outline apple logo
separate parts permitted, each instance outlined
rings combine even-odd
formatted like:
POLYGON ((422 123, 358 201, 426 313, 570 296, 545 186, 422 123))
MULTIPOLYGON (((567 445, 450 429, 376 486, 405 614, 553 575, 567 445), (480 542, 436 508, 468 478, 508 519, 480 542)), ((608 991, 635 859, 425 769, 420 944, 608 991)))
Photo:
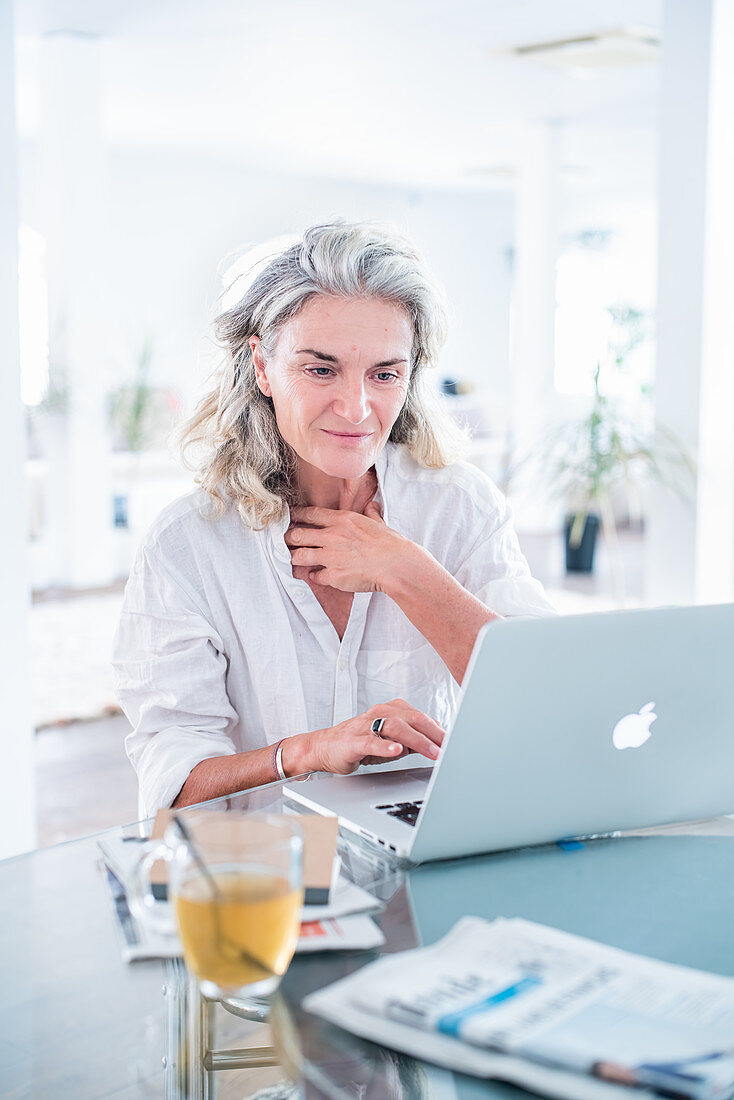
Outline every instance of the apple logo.
POLYGON ((638 748, 647 741, 651 734, 650 726, 657 716, 654 712, 655 702, 649 702, 640 708, 639 713, 626 715, 619 720, 614 729, 612 736, 614 747, 620 750, 628 748, 638 748))

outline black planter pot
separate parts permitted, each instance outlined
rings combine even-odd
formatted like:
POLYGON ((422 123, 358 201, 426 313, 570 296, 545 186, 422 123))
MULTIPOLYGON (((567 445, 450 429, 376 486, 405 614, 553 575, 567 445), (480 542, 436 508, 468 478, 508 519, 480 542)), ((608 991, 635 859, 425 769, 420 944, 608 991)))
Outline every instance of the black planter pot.
POLYGON ((565 526, 566 572, 592 573, 593 563, 598 529, 600 521, 597 515, 590 513, 586 517, 582 537, 578 546, 570 546, 570 534, 575 516, 567 516, 565 526))

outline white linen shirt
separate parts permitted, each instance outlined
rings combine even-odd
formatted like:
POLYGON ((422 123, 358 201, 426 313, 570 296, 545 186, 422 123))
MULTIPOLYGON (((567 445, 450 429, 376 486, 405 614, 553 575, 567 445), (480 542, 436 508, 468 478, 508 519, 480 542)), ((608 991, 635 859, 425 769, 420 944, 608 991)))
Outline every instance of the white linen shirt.
MULTIPOLYGON (((356 593, 342 642, 306 581, 294 579, 285 538, 289 516, 261 531, 249 529, 232 506, 219 520, 208 517, 210 497, 197 489, 165 508, 141 544, 127 586, 113 650, 116 693, 133 727, 125 746, 139 779, 141 812, 147 815, 171 805, 194 766, 204 759, 272 745, 283 737, 334 725, 380 703, 401 697, 448 728, 456 708, 459 689, 442 659, 391 599, 382 593, 356 593)), ((386 524, 428 550, 464 587, 500 616, 541 615, 553 612, 521 553, 504 497, 480 470, 463 462, 435 471, 418 465, 404 447, 388 443, 376 462, 379 501, 386 524)))

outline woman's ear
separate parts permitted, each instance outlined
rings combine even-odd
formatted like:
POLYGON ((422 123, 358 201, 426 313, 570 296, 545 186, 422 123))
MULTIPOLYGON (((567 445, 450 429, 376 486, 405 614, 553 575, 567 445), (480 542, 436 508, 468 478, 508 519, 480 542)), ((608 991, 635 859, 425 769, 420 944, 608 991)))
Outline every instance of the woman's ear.
POLYGON ((260 338, 256 336, 252 336, 249 341, 252 353, 257 385, 263 394, 269 398, 271 395, 271 390, 267 375, 267 370, 265 358, 263 354, 260 338))

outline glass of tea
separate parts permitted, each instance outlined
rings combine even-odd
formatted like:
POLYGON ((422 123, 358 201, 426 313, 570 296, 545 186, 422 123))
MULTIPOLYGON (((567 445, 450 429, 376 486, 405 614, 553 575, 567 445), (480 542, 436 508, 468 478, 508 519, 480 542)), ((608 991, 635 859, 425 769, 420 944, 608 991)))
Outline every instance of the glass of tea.
POLYGON ((145 855, 138 866, 132 890, 131 908, 136 916, 161 933, 178 931, 185 961, 205 996, 216 999, 247 996, 268 997, 277 987, 292 958, 299 935, 303 891, 301 883, 302 833, 286 816, 194 811, 176 815, 167 829, 163 841, 145 855), (167 895, 170 913, 163 916, 151 890, 151 869, 162 860, 168 865, 167 895))

